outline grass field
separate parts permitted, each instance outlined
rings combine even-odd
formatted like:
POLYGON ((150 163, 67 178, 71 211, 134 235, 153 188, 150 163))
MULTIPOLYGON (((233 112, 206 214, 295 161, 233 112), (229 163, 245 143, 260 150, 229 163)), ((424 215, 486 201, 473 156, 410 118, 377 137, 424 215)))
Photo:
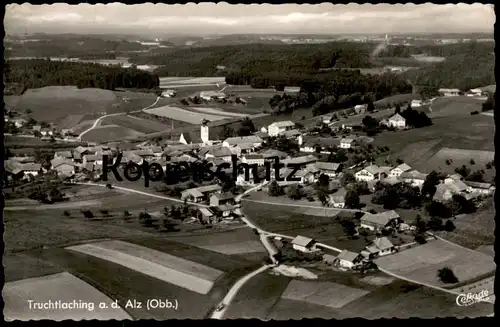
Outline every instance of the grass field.
POLYGON ((207 294, 213 286, 213 282, 220 276, 221 272, 216 270, 163 253, 134 245, 115 241, 108 242, 88 244, 73 246, 66 249, 78 252, 92 256, 112 262, 133 270, 200 294, 207 294))
POLYGON ((7 320, 16 319, 24 321, 32 320, 48 319, 58 321, 69 319, 74 320, 89 319, 107 320, 114 319, 119 320, 131 318, 122 308, 111 308, 112 299, 78 278, 68 273, 58 274, 18 281, 5 284, 3 291, 3 298, 5 303, 4 314, 7 320), (75 300, 78 303, 82 302, 86 304, 91 303, 92 307, 68 309, 55 309, 55 308, 40 310, 30 308, 29 301, 41 303, 46 303, 49 301, 60 301, 64 303, 70 303, 75 300), (99 308, 98 304, 102 302, 106 303, 109 308, 105 309, 99 308))
POLYGON ((56 123, 58 128, 61 129, 70 129, 75 127, 76 126, 84 119, 85 115, 83 114, 79 114, 75 115, 70 115, 64 118, 56 123))
POLYGON ((168 130, 172 127, 171 126, 154 120, 148 119, 144 119, 128 115, 120 115, 116 116, 107 117, 102 120, 104 125, 116 125, 142 133, 146 134, 168 130))
POLYGON ((138 137, 145 134, 122 126, 114 125, 106 125, 104 126, 100 126, 93 129, 82 136, 82 141, 95 142, 101 142, 122 140, 127 138, 131 138, 138 137))
POLYGON ((230 118, 230 116, 217 115, 209 114, 196 113, 189 110, 176 107, 159 107, 145 110, 145 112, 151 114, 169 118, 176 120, 181 121, 187 122, 193 124, 201 124, 203 119, 207 119, 210 121, 214 121, 223 119, 230 118))
POLYGON ((218 84, 220 85, 225 84, 225 77, 195 77, 197 78, 189 77, 160 77, 160 88, 166 88, 171 87, 173 88, 186 86, 207 85, 213 85, 218 84))
POLYGON ((495 268, 495 264, 492 257, 483 254, 479 252, 467 249, 440 240, 436 240, 428 243, 411 248, 389 256, 379 258, 375 261, 378 266, 391 272, 404 277, 424 283, 441 287, 447 287, 448 285, 441 282, 437 276, 438 270, 448 266, 453 271, 461 284, 489 274, 494 274, 495 268))
POLYGON ((218 115, 228 117, 245 117, 246 115, 244 114, 226 111, 225 112, 220 110, 206 107, 188 107, 187 109, 201 114, 205 114, 218 115))
POLYGON ((475 111, 481 111, 482 105, 484 101, 476 99, 472 97, 462 96, 457 96, 459 97, 438 98, 434 100, 430 107, 429 117, 433 118, 436 117, 461 116, 470 116, 470 112, 475 111))
POLYGON ((377 107, 383 107, 389 105, 393 105, 400 104, 400 107, 403 103, 407 103, 412 101, 413 100, 417 100, 422 98, 417 94, 408 93, 406 94, 399 94, 384 98, 373 103, 377 107))

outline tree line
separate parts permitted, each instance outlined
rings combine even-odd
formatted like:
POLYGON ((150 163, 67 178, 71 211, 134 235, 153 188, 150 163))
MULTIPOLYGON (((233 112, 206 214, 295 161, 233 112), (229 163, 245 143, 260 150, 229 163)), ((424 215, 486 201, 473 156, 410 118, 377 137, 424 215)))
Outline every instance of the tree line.
POLYGON ((99 88, 111 90, 118 88, 157 89, 159 86, 159 79, 156 75, 133 68, 123 68, 116 66, 107 66, 91 63, 68 62, 44 60, 29 60, 17 60, 7 61, 5 65, 5 79, 6 83, 15 83, 24 85, 24 89, 29 88, 37 88, 56 85, 74 85, 80 88, 99 88))

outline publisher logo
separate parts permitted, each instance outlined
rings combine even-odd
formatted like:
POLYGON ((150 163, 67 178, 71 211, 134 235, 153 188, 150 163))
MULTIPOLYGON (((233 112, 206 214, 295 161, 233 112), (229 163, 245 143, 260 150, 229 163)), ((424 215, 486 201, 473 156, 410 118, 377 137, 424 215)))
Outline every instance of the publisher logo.
POLYGON ((489 301, 488 292, 487 290, 482 290, 481 292, 477 293, 469 293, 459 294, 456 299, 456 302, 458 306, 469 306, 475 303, 484 302, 489 301))

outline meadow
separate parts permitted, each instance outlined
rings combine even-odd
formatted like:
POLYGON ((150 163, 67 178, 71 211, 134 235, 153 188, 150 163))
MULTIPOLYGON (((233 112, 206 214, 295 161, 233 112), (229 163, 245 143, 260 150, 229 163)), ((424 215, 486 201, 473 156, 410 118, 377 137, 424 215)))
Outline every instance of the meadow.
POLYGON ((116 125, 142 133, 146 134, 151 133, 163 131, 171 129, 171 126, 152 119, 145 119, 133 116, 127 115, 119 115, 117 116, 112 116, 104 118, 101 125, 116 125))
POLYGON ((180 121, 187 122, 193 124, 201 124, 203 119, 207 119, 210 121, 215 121, 224 119, 232 117, 220 115, 196 113, 191 111, 187 109, 176 107, 164 106, 166 107, 155 108, 143 110, 147 113, 160 116, 169 118, 180 121))
POLYGON ((132 138, 139 137, 145 134, 122 126, 116 125, 103 125, 95 128, 89 131, 81 137, 83 141, 92 142, 102 142, 117 141, 132 138))

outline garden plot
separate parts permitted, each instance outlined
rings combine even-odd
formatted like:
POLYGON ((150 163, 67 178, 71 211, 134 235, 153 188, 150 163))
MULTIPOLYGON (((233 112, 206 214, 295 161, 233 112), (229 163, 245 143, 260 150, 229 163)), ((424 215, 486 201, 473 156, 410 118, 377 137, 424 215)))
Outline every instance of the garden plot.
POLYGON ((467 249, 454 244, 439 240, 435 240, 423 245, 420 245, 389 256, 379 258, 375 262, 379 267, 393 273, 418 282, 441 287, 445 285, 437 278, 438 270, 447 267, 453 270, 460 283, 475 279, 489 274, 493 274, 496 268, 493 258, 476 251, 467 249))
POLYGON ((109 320, 113 319, 120 320, 132 318, 122 309, 109 307, 113 300, 90 285, 76 277, 64 271, 63 273, 11 282, 4 285, 3 296, 5 304, 4 315, 6 320, 19 320, 23 321, 48 319, 57 321, 68 320, 89 320, 93 319, 102 320, 109 320), (47 303, 51 302, 72 303, 75 301, 78 307, 71 309, 62 309, 54 308, 39 310, 30 308, 30 301, 41 303, 47 303), (98 307, 99 302, 107 303, 109 308, 103 309, 98 307), (88 307, 81 307, 86 303, 88 307))
POLYGON ((155 115, 168 118, 175 120, 182 121, 193 124, 200 124, 205 119, 212 121, 223 120, 221 119, 231 118, 230 116, 226 116, 218 115, 197 113, 193 112, 180 108, 176 107, 165 106, 163 107, 153 108, 144 110, 144 112, 155 115))
POLYGON ((109 241, 97 243, 74 246, 67 249, 86 254, 112 262, 133 270, 164 281, 201 294, 207 294, 211 289, 215 281, 222 273, 221 271, 154 250, 128 243, 119 241, 109 241))
POLYGON ((369 292, 364 290, 358 289, 335 283, 329 282, 311 282, 295 280, 292 280, 288 285, 282 295, 283 299, 303 301, 308 303, 326 306, 332 308, 340 308, 353 301, 364 296, 369 292))

